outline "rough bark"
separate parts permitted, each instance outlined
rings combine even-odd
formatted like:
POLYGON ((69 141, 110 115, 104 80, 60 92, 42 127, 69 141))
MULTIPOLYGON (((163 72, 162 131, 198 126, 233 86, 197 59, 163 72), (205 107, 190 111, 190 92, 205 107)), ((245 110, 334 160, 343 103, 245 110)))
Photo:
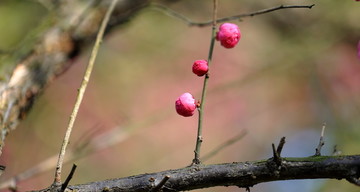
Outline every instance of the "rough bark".
MULTIPOLYGON (((91 42, 95 37, 102 19, 110 1, 105 1, 95 0, 86 12, 83 11, 90 1, 83 5, 75 3, 79 1, 67 1, 69 4, 59 5, 49 15, 48 23, 36 43, 27 46, 14 54, 10 64, 14 70, 8 79, 0 80, 0 156, 4 145, 4 141, 9 132, 14 129, 25 116, 43 89, 56 77, 68 69, 72 65, 71 60, 77 56, 85 46, 86 42, 91 42)), ((127 21, 133 16, 142 8, 148 6, 149 0, 124 0, 118 3, 110 21, 107 32, 113 27, 127 21)))
MULTIPOLYGON (((248 188, 260 183, 282 180, 307 179, 346 179, 350 182, 356 184, 360 175, 360 155, 355 155, 351 156, 315 156, 303 158, 281 158, 280 161, 276 161, 272 158, 267 160, 252 162, 247 162, 220 164, 214 165, 197 165, 175 170, 171 170, 155 173, 145 174, 123 178, 95 182, 67 187, 67 191, 72 191, 83 192, 87 191, 96 192, 108 191, 125 192, 142 192, 155 191, 154 189, 165 192, 184 191, 217 186, 237 186, 243 188, 248 188), (168 176, 169 178, 162 186, 158 184, 168 176)), ((44 189, 43 191, 50 191, 50 189, 44 189)), ((59 188, 54 190, 59 191, 59 188)))

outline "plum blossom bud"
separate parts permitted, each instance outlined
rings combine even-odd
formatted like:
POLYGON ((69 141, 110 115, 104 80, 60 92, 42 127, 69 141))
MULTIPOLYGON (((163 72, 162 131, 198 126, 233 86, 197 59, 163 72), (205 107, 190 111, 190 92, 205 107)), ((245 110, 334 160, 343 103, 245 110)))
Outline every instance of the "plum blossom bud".
POLYGON ((208 62, 205 60, 196 60, 193 64, 192 69, 193 73, 194 73, 199 76, 201 76, 205 75, 208 71, 208 62))
POLYGON ((222 46, 226 48, 232 48, 236 46, 241 37, 241 34, 239 29, 237 25, 232 23, 222 23, 224 24, 220 25, 219 30, 216 35, 216 40, 220 41, 222 46))
POLYGON ((182 116, 187 117, 191 116, 193 115, 196 108, 195 100, 193 96, 189 93, 184 93, 176 100, 175 105, 177 113, 182 116))

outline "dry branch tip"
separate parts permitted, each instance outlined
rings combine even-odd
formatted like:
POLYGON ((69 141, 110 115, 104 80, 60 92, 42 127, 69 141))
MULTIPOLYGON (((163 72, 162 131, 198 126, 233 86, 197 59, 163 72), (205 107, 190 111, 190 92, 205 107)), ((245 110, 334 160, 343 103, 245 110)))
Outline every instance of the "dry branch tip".
POLYGON ((64 192, 73 176, 77 167, 77 165, 75 164, 73 164, 72 168, 68 176, 65 181, 62 185, 61 188, 61 192, 64 192))
POLYGON ((323 123, 321 134, 319 141, 319 143, 316 149, 315 155, 313 156, 321 156, 321 149, 322 147, 325 143, 323 137, 324 139, 324 134, 326 126, 326 123, 323 123))

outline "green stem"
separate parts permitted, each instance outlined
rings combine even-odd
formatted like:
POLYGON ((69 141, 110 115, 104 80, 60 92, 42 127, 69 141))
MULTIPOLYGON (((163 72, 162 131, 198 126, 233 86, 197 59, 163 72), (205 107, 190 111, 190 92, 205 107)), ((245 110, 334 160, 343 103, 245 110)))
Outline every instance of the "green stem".
MULTIPOLYGON (((194 150, 195 156, 192 163, 193 164, 200 164, 200 150, 203 139, 202 136, 202 127, 203 123, 204 107, 206 95, 206 91, 209 77, 209 73, 205 74, 203 86, 201 99, 200 101, 200 105, 198 109, 199 113, 198 125, 198 129, 196 142, 195 151, 194 150)), ((208 57, 208 64, 209 68, 212 60, 212 58, 215 40, 216 30, 216 20, 217 4, 217 0, 214 0, 214 10, 213 23, 211 37, 209 52, 208 57)))

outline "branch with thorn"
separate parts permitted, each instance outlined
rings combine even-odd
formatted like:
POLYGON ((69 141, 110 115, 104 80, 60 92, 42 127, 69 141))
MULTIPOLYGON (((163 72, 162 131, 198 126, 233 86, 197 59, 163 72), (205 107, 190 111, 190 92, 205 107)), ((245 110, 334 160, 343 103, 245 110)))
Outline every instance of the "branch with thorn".
MULTIPOLYGON (((89 191, 98 192, 109 191, 130 192, 151 191, 160 188, 160 191, 166 192, 191 190, 219 186, 236 186, 250 189, 250 187, 260 183, 267 182, 284 180, 307 179, 344 179, 356 185, 360 184, 358 179, 360 174, 358 167, 360 166, 360 155, 352 155, 348 156, 314 156, 298 158, 285 157, 281 157, 281 169, 275 169, 269 168, 269 162, 276 166, 273 158, 257 161, 248 162, 228 163, 221 164, 192 166, 179 169, 165 171, 138 175, 122 178, 100 181, 77 185, 68 186, 66 190, 81 192, 89 191), (155 178, 159 178, 160 182, 154 186, 155 178)), ((277 150, 273 150, 279 155, 277 150)))

